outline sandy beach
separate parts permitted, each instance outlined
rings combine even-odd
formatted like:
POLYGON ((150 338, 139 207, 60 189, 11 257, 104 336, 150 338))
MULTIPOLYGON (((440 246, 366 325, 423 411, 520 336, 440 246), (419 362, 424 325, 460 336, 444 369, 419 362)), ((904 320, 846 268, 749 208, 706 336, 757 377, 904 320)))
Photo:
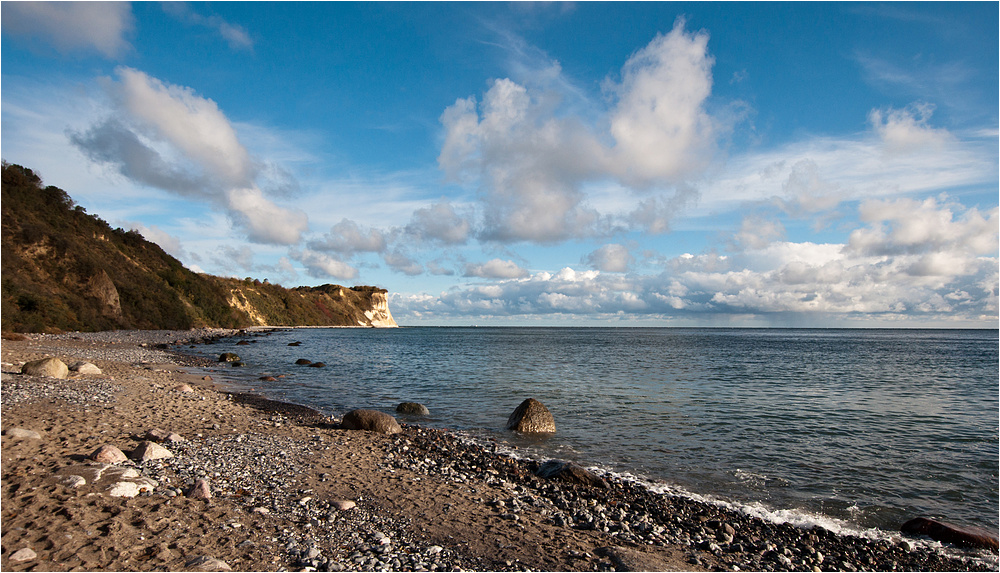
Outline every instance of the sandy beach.
MULTIPOLYGON (((405 424, 401 433, 389 435, 343 429, 337 421, 306 408, 224 391, 205 377, 227 366, 188 358, 176 351, 229 332, 200 330, 41 335, 3 341, 2 466, 2 568, 6 571, 165 571, 188 570, 294 571, 533 570, 555 571, 784 570, 990 570, 968 552, 949 557, 916 540, 871 540, 765 522, 718 506, 650 493, 640 486, 603 476, 603 487, 537 477, 538 461, 513 459, 444 431, 405 424), (89 361, 102 371, 59 379, 21 375, 24 362, 55 356, 67 364, 89 361), (100 464, 89 457, 107 444, 133 457, 115 464, 100 464), (149 442, 167 450, 171 457, 139 459, 142 452, 158 451, 149 442)), ((219 352, 236 349, 218 343, 219 352)))

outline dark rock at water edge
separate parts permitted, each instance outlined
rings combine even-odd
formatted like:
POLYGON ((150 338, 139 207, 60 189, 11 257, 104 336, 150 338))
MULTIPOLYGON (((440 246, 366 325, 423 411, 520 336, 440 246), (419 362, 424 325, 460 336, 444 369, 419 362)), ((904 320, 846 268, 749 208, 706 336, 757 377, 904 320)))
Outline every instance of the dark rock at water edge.
POLYGON ((306 359, 299 359, 294 363, 297 365, 311 365, 313 361, 306 359))
POLYGON ((421 404, 413 402, 403 402, 396 407, 396 411, 403 414, 416 415, 423 415, 425 416, 430 414, 429 409, 425 406, 421 404))
POLYGON ((542 403, 532 398, 528 398, 521 403, 508 418, 506 429, 524 433, 556 433, 556 428, 552 414, 542 403))
POLYGON ((910 535, 925 535, 936 541, 967 547, 976 547, 988 549, 998 553, 998 539, 996 535, 982 528, 969 526, 962 526, 923 517, 918 517, 908 521, 901 526, 900 532, 910 535))
POLYGON ((220 362, 238 362, 242 359, 235 353, 229 352, 221 353, 218 360, 220 362))
POLYGON ((535 473, 538 477, 549 479, 557 479, 571 483, 602 488, 606 487, 604 480, 592 472, 572 462, 556 460, 549 460, 541 465, 535 473))

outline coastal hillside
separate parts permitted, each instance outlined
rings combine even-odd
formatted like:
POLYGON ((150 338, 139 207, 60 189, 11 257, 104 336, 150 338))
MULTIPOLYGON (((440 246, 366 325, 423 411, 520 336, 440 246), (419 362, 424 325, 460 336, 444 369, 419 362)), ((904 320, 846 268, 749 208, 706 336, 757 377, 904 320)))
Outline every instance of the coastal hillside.
POLYGON ((370 286, 343 287, 339 285, 287 288, 261 280, 226 278, 193 272, 137 232, 114 228, 76 204, 64 190, 44 184, 30 168, 2 163, 2 276, 2 328, 4 332, 96 331, 122 329, 187 329, 197 327, 240 328, 250 326, 396 326, 388 309, 387 290, 370 286))

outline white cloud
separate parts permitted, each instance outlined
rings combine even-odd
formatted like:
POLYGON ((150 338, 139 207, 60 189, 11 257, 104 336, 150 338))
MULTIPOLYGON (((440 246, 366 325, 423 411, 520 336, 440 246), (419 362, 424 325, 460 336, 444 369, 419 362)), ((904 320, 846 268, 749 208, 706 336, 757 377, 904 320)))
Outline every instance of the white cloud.
POLYGON ((64 53, 80 50, 87 51, 94 50, 109 58, 119 57, 132 48, 126 38, 134 29, 135 25, 130 2, 2 2, 3 35, 31 38, 42 38, 64 53))
POLYGON ((611 116, 610 132, 616 141, 613 165, 619 177, 630 184, 640 186, 655 185, 662 181, 674 181, 699 173, 710 161, 714 150, 716 130, 713 119, 705 110, 704 105, 711 92, 713 58, 707 54, 708 35, 704 33, 690 34, 684 30, 684 19, 679 19, 670 33, 657 36, 650 44, 632 56, 623 67, 621 85, 612 88, 619 96, 618 104, 611 116))
POLYGON ((347 219, 343 219, 331 228, 322 241, 311 241, 308 246, 313 249, 324 251, 332 251, 345 254, 352 254, 360 252, 367 252, 382 253, 387 249, 387 241, 385 235, 382 231, 373 228, 363 229, 355 222, 347 219))
POLYGON ((193 11, 187 2, 166 2, 161 5, 165 12, 186 23, 216 30, 233 50, 252 50, 253 42, 246 30, 242 27, 228 22, 219 16, 215 15, 205 16, 193 11))
POLYGON ((738 250, 748 249, 753 250, 762 249, 775 240, 783 237, 785 233, 784 226, 777 219, 769 219, 759 215, 750 215, 743 218, 740 229, 734 236, 733 241, 734 247, 738 250))
POLYGON ((450 180, 479 185, 484 194, 482 238, 503 242, 529 241, 551 244, 573 238, 603 235, 634 224, 658 233, 666 230, 666 220, 684 203, 653 198, 655 205, 636 205, 622 213, 600 213, 587 201, 586 183, 616 180, 635 190, 673 186, 700 172, 712 159, 718 128, 703 107, 711 89, 712 58, 707 54, 707 35, 686 33, 681 20, 668 35, 659 35, 624 64, 619 85, 609 80, 605 87, 618 98, 605 117, 583 117, 566 112, 559 104, 561 92, 576 100, 579 94, 568 92, 568 82, 558 80, 561 71, 557 63, 547 68, 541 89, 532 89, 507 78, 495 80, 478 105, 473 97, 459 99, 439 117, 446 132, 438 163, 450 180), (605 132, 591 126, 606 126, 605 132))
POLYGON ((308 274, 313 277, 323 280, 331 277, 337 279, 348 280, 357 278, 359 273, 357 269, 344 262, 322 253, 306 249, 301 251, 296 250, 290 251, 290 256, 304 265, 308 274))
POLYGON ((477 264, 470 263, 465 265, 464 271, 464 275, 468 277, 478 277, 495 279, 500 278, 506 279, 523 277, 528 275, 528 272, 512 261, 497 259, 493 259, 485 263, 477 264))
POLYGON ((904 153, 921 150, 938 151, 948 144, 954 142, 955 138, 944 129, 936 129, 929 126, 928 121, 934 109, 928 104, 915 104, 906 109, 899 110, 891 108, 885 111, 872 109, 868 117, 869 121, 885 146, 886 153, 904 153))
POLYGON ((422 240, 432 241, 447 245, 458 245, 465 244, 469 239, 472 228, 471 220, 473 215, 470 210, 460 214, 448 200, 442 199, 441 201, 428 207, 415 210, 410 223, 406 227, 406 232, 422 240))
POLYGON ((778 229, 766 231, 736 241, 741 251, 733 257, 714 253, 681 255, 665 265, 663 274, 623 274, 563 269, 557 273, 543 272, 455 289, 432 299, 401 296, 393 312, 401 316, 432 313, 442 319, 473 315, 528 318, 573 313, 578 319, 620 317, 669 320, 695 319, 701 323, 754 320, 761 324, 850 324, 865 320, 983 326, 996 324, 1000 286, 998 208, 986 212, 931 200, 921 201, 903 200, 865 202, 859 209, 866 226, 855 231, 850 244, 776 241, 778 229))
MULTIPOLYGON (((116 107, 109 112, 112 117, 96 123, 85 132, 68 132, 71 140, 92 162, 110 166, 134 182, 155 187, 185 196, 207 200, 226 212, 246 230, 248 238, 256 243, 296 244, 308 227, 308 217, 300 210, 280 207, 266 197, 257 183, 262 174, 261 166, 241 143, 233 126, 213 101, 196 95, 191 89, 168 84, 135 69, 120 67, 117 71, 120 82, 108 82, 107 86, 116 107)), ((265 169, 264 178, 271 177, 271 172, 265 169)))
POLYGON ((858 207, 862 221, 872 224, 868 227, 851 232, 847 247, 850 251, 873 256, 888 256, 900 254, 917 254, 937 252, 949 252, 955 255, 976 256, 994 254, 999 249, 997 232, 1000 222, 996 206, 984 214, 976 208, 965 209, 955 204, 939 204, 937 199, 929 198, 922 201, 905 198, 892 200, 867 200, 858 207), (964 209, 957 218, 952 209, 964 209))
POLYGON ((393 251, 383 255, 383 259, 394 271, 402 273, 409 276, 414 276, 423 274, 424 268, 421 264, 399 251, 393 251))
POLYGON ((586 255, 583 262, 587 263, 590 267, 603 272, 625 272, 634 261, 633 257, 626 246, 619 244, 607 244, 586 255))

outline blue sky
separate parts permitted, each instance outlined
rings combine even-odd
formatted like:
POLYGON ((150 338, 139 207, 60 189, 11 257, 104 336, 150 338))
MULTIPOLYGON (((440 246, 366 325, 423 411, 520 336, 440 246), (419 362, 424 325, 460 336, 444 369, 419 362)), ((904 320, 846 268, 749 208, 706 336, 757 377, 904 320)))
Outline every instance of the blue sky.
POLYGON ((137 229, 195 271, 296 285, 371 284, 389 289, 391 309, 399 324, 964 327, 998 327, 998 5, 994 3, 299 3, 240 2, 194 3, 2 2, 2 156, 32 169, 114 226, 137 229))

